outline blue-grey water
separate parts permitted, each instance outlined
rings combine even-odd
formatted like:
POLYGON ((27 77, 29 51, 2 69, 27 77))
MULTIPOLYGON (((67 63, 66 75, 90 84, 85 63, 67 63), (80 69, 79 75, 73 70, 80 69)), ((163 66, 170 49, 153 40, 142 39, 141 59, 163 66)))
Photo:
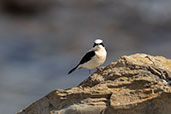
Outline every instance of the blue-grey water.
POLYGON ((13 114, 34 102, 47 94, 51 91, 57 89, 63 89, 70 88, 77 85, 89 76, 87 69, 82 69, 74 72, 70 75, 67 75, 68 71, 76 65, 87 50, 92 47, 93 41, 97 38, 103 39, 108 52, 108 56, 104 66, 124 55, 128 55, 136 53, 147 53, 147 54, 164 56, 170 59, 171 55, 171 9, 169 0, 159 1, 150 1, 148 0, 140 1, 130 0, 110 1, 97 0, 89 1, 69 0, 71 1, 49 0, 55 2, 55 4, 51 5, 46 9, 42 10, 41 8, 34 12, 19 12, 23 9, 19 9, 15 12, 12 11, 16 8, 8 10, 0 5, 0 92, 0 114, 13 114))

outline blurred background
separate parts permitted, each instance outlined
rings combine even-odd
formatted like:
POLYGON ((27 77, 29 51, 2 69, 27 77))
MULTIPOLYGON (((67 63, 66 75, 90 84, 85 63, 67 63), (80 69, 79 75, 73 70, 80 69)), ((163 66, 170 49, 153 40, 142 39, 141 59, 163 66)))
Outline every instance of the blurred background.
POLYGON ((88 70, 82 69, 72 73, 71 75, 67 75, 68 71, 76 65, 87 50, 93 46, 93 42, 96 38, 100 38, 104 40, 104 43, 108 51, 108 56, 104 66, 116 60, 121 56, 137 53, 145 53, 153 55, 161 55, 170 58, 171 54, 171 13, 170 0, 145 0, 141 1, 137 0, 86 0, 82 1, 78 0, 0 0, 0 114, 13 114, 34 102, 44 96, 51 91, 57 89, 63 89, 70 88, 77 85, 89 76, 88 70))

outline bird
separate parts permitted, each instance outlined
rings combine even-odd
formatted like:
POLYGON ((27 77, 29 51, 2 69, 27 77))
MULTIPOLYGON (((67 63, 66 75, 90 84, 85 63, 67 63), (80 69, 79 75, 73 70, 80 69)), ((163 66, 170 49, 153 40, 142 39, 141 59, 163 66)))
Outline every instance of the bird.
POLYGON ((69 71, 68 74, 70 74, 77 69, 86 68, 89 70, 89 74, 91 73, 91 69, 97 68, 98 70, 98 66, 102 65, 105 61, 106 60, 107 52, 103 43, 103 40, 99 39, 96 39, 94 42, 94 44, 92 48, 83 56, 78 65, 69 71))

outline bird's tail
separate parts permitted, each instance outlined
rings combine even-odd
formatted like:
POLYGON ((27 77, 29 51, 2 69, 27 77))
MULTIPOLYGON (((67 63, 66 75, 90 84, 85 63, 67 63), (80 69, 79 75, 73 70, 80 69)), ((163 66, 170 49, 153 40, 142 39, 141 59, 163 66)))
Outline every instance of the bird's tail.
POLYGON ((77 68, 78 70, 79 65, 77 65, 77 66, 70 70, 68 73, 69 74, 76 70, 77 68))

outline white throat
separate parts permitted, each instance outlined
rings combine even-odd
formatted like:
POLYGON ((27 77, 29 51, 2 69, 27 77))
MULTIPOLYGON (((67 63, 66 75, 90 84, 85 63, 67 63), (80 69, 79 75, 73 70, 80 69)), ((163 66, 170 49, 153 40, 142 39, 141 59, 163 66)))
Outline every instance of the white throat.
POLYGON ((104 51, 102 50, 107 51, 104 49, 106 48, 101 45, 98 45, 94 47, 95 52, 96 51, 101 51, 99 50, 104 51))

